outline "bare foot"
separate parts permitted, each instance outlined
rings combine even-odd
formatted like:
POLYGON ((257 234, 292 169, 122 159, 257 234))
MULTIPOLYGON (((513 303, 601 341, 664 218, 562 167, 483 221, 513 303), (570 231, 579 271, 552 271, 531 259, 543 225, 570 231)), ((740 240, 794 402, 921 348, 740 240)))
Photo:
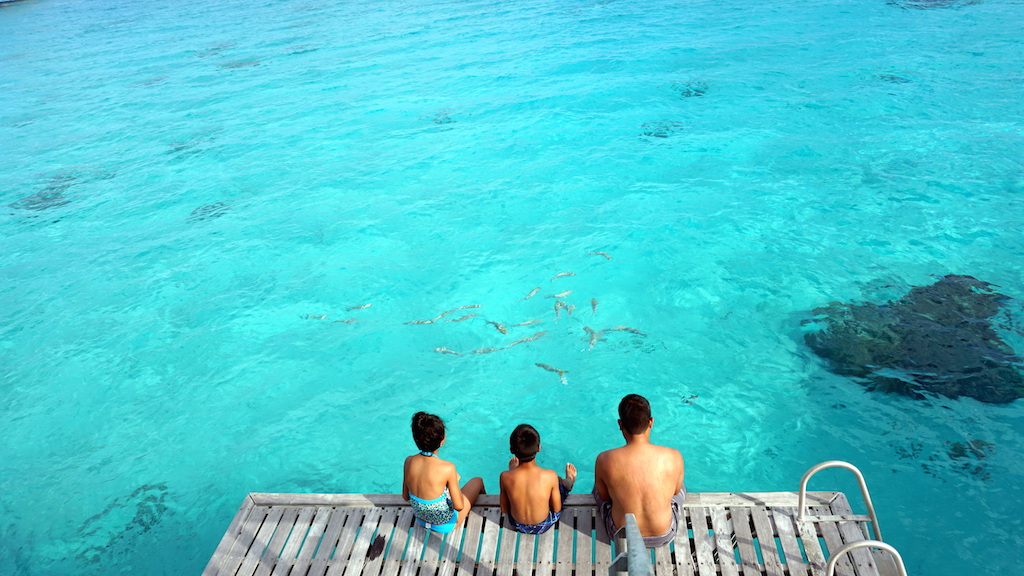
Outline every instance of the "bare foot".
POLYGON ((560 482, 565 486, 567 490, 571 491, 573 487, 576 480, 577 475, 577 471, 574 465, 570 463, 566 463, 566 477, 563 479, 560 478, 560 482))
POLYGON ((509 462, 509 470, 512 470, 518 467, 520 463, 517 457, 513 455, 509 462))

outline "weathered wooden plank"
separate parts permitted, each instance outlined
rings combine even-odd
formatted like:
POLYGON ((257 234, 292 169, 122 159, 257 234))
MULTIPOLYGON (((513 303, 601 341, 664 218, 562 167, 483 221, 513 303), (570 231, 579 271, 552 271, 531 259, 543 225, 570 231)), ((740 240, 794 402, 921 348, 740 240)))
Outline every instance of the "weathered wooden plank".
POLYGON ((655 561, 655 574, 665 574, 667 575, 672 573, 672 564, 670 546, 666 545, 654 549, 655 561))
MULTIPOLYGON (((369 547, 375 534, 383 511, 382 508, 374 508, 367 513, 362 522, 359 534, 353 546, 349 559, 343 571, 355 575, 361 574, 364 564, 366 560, 369 547)), ((327 572, 328 576, 341 576, 343 570, 335 570, 333 565, 327 572)), ((334 566, 341 566, 340 562, 334 566)))
POLYGON ((262 556, 278 526, 280 520, 284 511, 284 507, 272 507, 268 511, 250 549, 246 555, 237 572, 237 576, 249 576, 255 574, 262 556))
MULTIPOLYGON (((838 527, 835 523, 827 522, 818 522, 817 525, 828 549, 828 555, 833 554, 841 548, 843 543, 838 527)), ((835 566, 835 574, 838 576, 854 576, 855 572, 848 555, 840 559, 835 566)), ((828 513, 828 509, 824 509, 816 507, 811 507, 817 513, 828 513)))
POLYGON ((714 545, 716 550, 719 566, 722 576, 738 576, 739 573, 735 558, 734 548, 732 539, 734 532, 725 508, 710 508, 711 523, 714 534, 714 545))
POLYGON ((219 572, 222 564, 227 555, 233 547, 242 530, 242 526, 255 506, 255 502, 251 497, 247 495, 240 506, 236 514, 229 525, 206 567, 203 572, 203 576, 216 576, 219 572))
POLYGON ((299 509, 297 518, 292 526, 285 545, 280 554, 276 565, 273 574, 286 574, 291 571, 293 567, 299 563, 298 554, 303 544, 309 528, 312 522, 314 513, 316 509, 311 507, 304 507, 299 509))
POLYGON ((494 507, 485 509, 484 513, 483 536, 480 545, 478 557, 477 576, 489 576, 494 574, 497 549, 500 530, 500 524, 501 516, 500 509, 494 507))
MULTIPOLYGON (((774 492, 766 493, 762 492, 694 493, 688 493, 683 508, 722 507, 783 506, 798 506, 798 491, 792 492, 774 492)), ((836 492, 828 491, 806 492, 807 505, 825 505, 831 502, 836 492)))
MULTIPOLYGON (((859 576, 878 576, 877 566, 869 548, 860 548, 850 552, 848 556, 852 557, 855 570, 859 576)), ((865 524, 848 521, 837 522, 844 544, 867 539, 867 528, 865 524)), ((832 511, 841 515, 853 514, 845 495, 841 494, 832 503, 832 511)))
POLYGON ((499 534, 498 557, 495 566, 495 576, 512 576, 515 564, 517 542, 519 534, 508 526, 508 521, 507 516, 503 515, 502 519, 503 527, 499 534))
POLYGON ((426 527, 417 521, 414 521, 413 527, 408 539, 405 555, 401 567, 401 571, 411 574, 415 574, 419 566, 421 557, 428 534, 426 527))
MULTIPOLYGON (((594 574, 593 553, 595 538, 594 530, 596 510, 592 507, 578 510, 576 518, 576 572, 577 576, 589 576, 594 574)), ((603 531, 604 527, 597 527, 598 531, 603 531)))
POLYGON ((269 507, 256 506, 243 524, 242 531, 222 565, 221 571, 226 574, 232 575, 236 574, 249 552, 262 525, 264 520, 269 512, 269 507))
MULTIPOLYGON (((554 526, 546 532, 540 535, 534 537, 536 544, 536 554, 537 558, 535 567, 537 576, 552 576, 554 567, 553 556, 555 552, 555 537, 554 526)), ((532 550, 529 549, 530 557, 532 557, 532 550)))
MULTIPOLYGON (((251 493, 248 497, 257 505, 360 507, 408 506, 408 502, 397 494, 322 494, 300 493, 251 493)), ((798 491, 788 492, 753 492, 689 493, 683 507, 753 506, 796 506, 798 502, 798 491)), ((836 491, 814 491, 806 493, 808 506, 831 504, 836 491)), ((570 494, 563 503, 563 507, 594 507, 592 494, 570 494)), ((475 502, 475 507, 486 508, 499 506, 499 494, 483 494, 475 502)))
POLYGON ((370 551, 373 551, 373 557, 368 557, 361 573, 364 576, 377 576, 380 572, 380 568, 385 558, 385 553, 388 543, 391 542, 396 522, 404 508, 396 507, 385 507, 381 509, 381 516, 376 535, 373 540, 370 547, 370 551))
MULTIPOLYGON (((521 573, 524 569, 523 566, 533 565, 535 553, 538 547, 539 536, 523 534, 519 534, 518 537, 519 542, 517 547, 516 556, 516 562, 517 568, 521 573)), ((510 526, 504 530, 510 531, 510 526)))
POLYGON ((310 563, 309 576, 317 576, 326 574, 330 559, 334 553, 346 521, 355 510, 348 508, 340 507, 333 509, 323 535, 315 552, 312 562, 310 563))
POLYGON ((388 576, 398 574, 402 563, 410 533, 415 522, 413 512, 411 508, 405 507, 401 512, 395 523, 395 526, 391 541, 387 546, 385 557, 381 570, 382 574, 388 576))
POLYGON ((743 506, 730 508, 733 528, 736 538, 736 549, 739 554, 744 576, 749 573, 759 574, 761 569, 754 543, 753 534, 751 527, 750 507, 743 506))
POLYGON ((260 564, 255 572, 255 576, 269 576, 276 565, 279 557, 284 547, 286 541, 298 516, 300 509, 295 507, 284 507, 281 519, 279 519, 277 528, 270 542, 267 547, 260 564))
POLYGON ((813 576, 823 576, 825 573, 826 563, 826 559, 819 540, 818 528, 816 524, 809 522, 796 520, 797 516, 794 516, 794 523, 797 533, 803 546, 804 553, 807 558, 808 568, 808 572, 813 576))
POLYGON ((708 530, 708 524, 709 508, 694 508, 689 511, 693 534, 692 538, 697 560, 698 571, 701 576, 716 576, 717 572, 713 555, 714 546, 708 530))
POLYGON ((298 560, 305 560, 312 559, 314 554, 319 546, 333 511, 332 507, 316 507, 313 518, 301 548, 297 556, 298 560))
POLYGON ((757 539, 760 549, 766 576, 784 576, 775 538, 775 531, 769 518, 767 510, 763 505, 751 509, 752 518, 756 533, 757 539))
POLYGON ((691 540, 688 533, 690 522, 690 511, 684 508, 677 529, 677 533, 672 545, 673 551, 675 570, 678 576, 690 576, 695 574, 693 556, 693 551, 691 547, 691 540))
POLYGON ((608 534, 603 520, 597 512, 595 507, 594 528, 595 536, 592 543, 594 554, 594 572, 600 574, 607 574, 610 565, 612 560, 612 549, 610 541, 610 535, 608 534))
POLYGON ((437 576, 452 576, 457 566, 459 552, 466 529, 467 520, 462 526, 458 527, 445 537, 441 559, 439 564, 437 576))
POLYGON ((335 545, 331 557, 331 564, 338 563, 343 564, 348 561, 351 551, 353 545, 366 513, 367 509, 359 508, 351 509, 347 516, 344 527, 335 545))
POLYGON ((424 550, 420 565, 420 573, 422 576, 435 574, 438 568, 442 544, 443 546, 444 535, 434 531, 428 531, 424 546, 424 550))
POLYGON ((871 518, 869 515, 849 514, 830 514, 826 515, 809 515, 805 516, 805 520, 820 522, 830 522, 837 523, 841 521, 847 521, 861 523, 869 522, 871 518))
POLYGON ((785 564, 790 576, 807 576, 807 567, 801 554, 794 526, 794 516, 796 512, 794 508, 774 507, 772 511, 781 546, 782 546, 785 564))
POLYGON ((314 556, 315 559, 329 559, 333 555, 346 522, 354 511, 348 508, 335 508, 332 513, 319 547, 314 556))
POLYGON ((572 576, 573 565, 575 523, 576 509, 563 508, 557 528, 558 532, 557 537, 557 543, 555 571, 555 576, 572 576))
POLYGON ((464 529, 465 533, 463 540, 463 548, 460 557, 457 572, 460 576, 471 576, 475 570, 477 558, 477 554, 484 524, 481 509, 471 509, 466 521, 464 529))

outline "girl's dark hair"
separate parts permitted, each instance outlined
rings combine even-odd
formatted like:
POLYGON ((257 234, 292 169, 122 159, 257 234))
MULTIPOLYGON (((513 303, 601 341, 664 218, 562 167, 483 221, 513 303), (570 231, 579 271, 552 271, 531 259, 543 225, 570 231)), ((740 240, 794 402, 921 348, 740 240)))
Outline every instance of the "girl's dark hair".
POLYGON ((445 426, 443 420, 439 417, 435 415, 422 412, 418 412, 413 416, 411 425, 413 438, 418 448, 422 451, 434 452, 440 447, 441 443, 445 437, 445 426))
POLYGON ((510 451, 522 462, 533 461, 540 448, 540 439, 539 434, 534 427, 528 424, 521 424, 515 428, 510 437, 510 451))
POLYGON ((629 394, 622 399, 618 408, 619 417, 622 423, 622 426, 625 431, 633 435, 640 434, 647 430, 650 423, 651 417, 650 405, 644 397, 636 394, 629 394))

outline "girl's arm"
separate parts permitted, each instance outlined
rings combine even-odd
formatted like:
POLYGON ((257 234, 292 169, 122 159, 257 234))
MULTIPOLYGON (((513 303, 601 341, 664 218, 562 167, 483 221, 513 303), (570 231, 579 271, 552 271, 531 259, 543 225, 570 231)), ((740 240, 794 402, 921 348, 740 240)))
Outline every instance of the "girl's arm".
POLYGON ((410 500, 409 494, 408 481, 408 475, 409 459, 408 456, 404 463, 403 470, 402 493, 402 498, 406 501, 410 500))
POLYGON ((459 476, 453 464, 451 468, 447 484, 452 502, 453 508, 460 511, 463 509, 466 503, 464 497, 458 484, 459 476))

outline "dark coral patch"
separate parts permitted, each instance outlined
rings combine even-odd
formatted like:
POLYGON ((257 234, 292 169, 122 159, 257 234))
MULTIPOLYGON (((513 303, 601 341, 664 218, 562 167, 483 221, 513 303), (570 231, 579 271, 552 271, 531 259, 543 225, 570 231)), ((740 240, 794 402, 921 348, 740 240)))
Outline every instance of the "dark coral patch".
POLYGON ((668 138, 674 134, 684 131, 684 125, 678 122, 666 120, 644 123, 641 127, 641 135, 648 138, 668 138))
POLYGON ((927 392, 953 398, 968 396, 984 402, 1007 403, 1024 396, 1024 377, 1021 373, 1022 360, 995 330, 992 321, 1008 298, 992 289, 992 285, 969 276, 947 275, 933 285, 914 288, 900 300, 878 305, 870 303, 858 304, 834 303, 814 311, 815 319, 805 322, 819 329, 805 334, 805 341, 817 354, 828 360, 834 372, 860 379, 874 388, 920 398, 927 392))
POLYGON ((62 206, 69 203, 70 199, 65 193, 79 180, 78 176, 71 174, 64 174, 52 177, 50 181, 42 190, 13 202, 9 206, 17 209, 39 211, 62 206))
POLYGON ((945 9, 956 9, 981 3, 981 0, 888 0, 887 4, 907 10, 922 10, 945 9))
POLYGON ((681 98, 685 98, 700 97, 705 95, 709 88, 706 82, 699 80, 690 80, 692 81, 680 82, 673 84, 672 89, 681 98))
POLYGON ((229 206, 221 201, 209 204, 203 205, 193 210, 187 219, 188 222, 196 222, 220 217, 229 210, 229 206))

